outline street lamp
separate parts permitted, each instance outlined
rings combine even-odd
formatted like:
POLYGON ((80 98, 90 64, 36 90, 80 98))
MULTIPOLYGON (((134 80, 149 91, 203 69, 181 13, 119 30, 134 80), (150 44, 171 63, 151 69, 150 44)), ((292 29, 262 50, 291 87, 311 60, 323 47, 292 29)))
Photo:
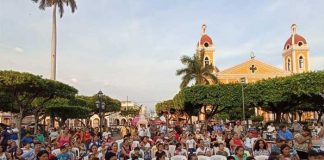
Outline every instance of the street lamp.
MULTIPOLYGON (((245 121, 245 111, 244 96, 244 84, 246 84, 246 79, 247 78, 244 77, 240 78, 240 81, 242 89, 242 101, 243 115, 243 121, 245 121)), ((248 123, 247 124, 248 126, 248 123)))
POLYGON ((100 119, 99 124, 100 134, 102 131, 102 123, 103 115, 103 111, 105 108, 105 103, 103 101, 103 97, 102 99, 103 95, 103 92, 100 90, 97 95, 98 96, 98 100, 94 103, 96 103, 96 106, 99 110, 99 117, 100 119))

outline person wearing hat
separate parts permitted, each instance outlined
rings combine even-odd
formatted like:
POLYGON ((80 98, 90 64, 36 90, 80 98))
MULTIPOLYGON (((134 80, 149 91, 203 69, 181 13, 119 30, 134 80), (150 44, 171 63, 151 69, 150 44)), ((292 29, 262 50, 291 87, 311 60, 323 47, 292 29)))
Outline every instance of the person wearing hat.
POLYGON ((295 142, 296 142, 295 147, 297 151, 298 156, 302 159, 307 159, 308 155, 308 153, 310 150, 312 146, 311 131, 306 127, 304 127, 301 133, 297 133, 294 138, 295 142))

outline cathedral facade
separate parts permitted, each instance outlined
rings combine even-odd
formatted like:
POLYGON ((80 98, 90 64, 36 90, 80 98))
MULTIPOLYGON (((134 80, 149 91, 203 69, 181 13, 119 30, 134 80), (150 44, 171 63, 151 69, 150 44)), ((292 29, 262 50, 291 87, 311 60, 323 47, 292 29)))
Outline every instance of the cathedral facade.
MULTIPOLYGON (((202 24, 202 30, 201 37, 197 44, 196 55, 202 56, 205 65, 210 64, 214 66, 215 70, 214 72, 218 79, 219 83, 239 83, 243 79, 247 83, 251 83, 255 82, 259 80, 277 77, 291 76, 292 74, 306 72, 310 71, 309 54, 309 48, 306 39, 302 36, 297 33, 297 27, 294 23, 291 27, 291 35, 285 43, 283 47, 282 54, 282 59, 283 61, 282 68, 278 68, 270 64, 268 64, 256 58, 252 52, 250 59, 249 59, 239 64, 223 70, 221 70, 216 67, 217 59, 215 56, 215 46, 212 39, 206 32, 207 26, 202 24), (216 59, 216 64, 215 61, 215 57, 216 59)), ((255 111, 257 115, 261 115, 267 120, 274 120, 274 114, 265 112, 258 108, 256 108, 255 111)), ((315 113, 306 113, 302 119, 311 119, 316 117, 315 113)))

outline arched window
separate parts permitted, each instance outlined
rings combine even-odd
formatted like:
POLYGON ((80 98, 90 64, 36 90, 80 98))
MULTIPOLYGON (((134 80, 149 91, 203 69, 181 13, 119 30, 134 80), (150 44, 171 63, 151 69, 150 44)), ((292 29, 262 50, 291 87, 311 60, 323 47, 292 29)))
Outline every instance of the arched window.
POLYGON ((299 58, 299 68, 303 68, 304 66, 304 59, 301 55, 299 58))
POLYGON ((290 71, 290 67, 291 63, 290 59, 288 59, 287 66, 287 70, 290 71))
POLYGON ((303 44, 302 40, 301 42, 300 40, 298 43, 298 46, 302 46, 303 44))
POLYGON ((205 57, 204 61, 205 65, 209 65, 209 61, 208 57, 205 57))

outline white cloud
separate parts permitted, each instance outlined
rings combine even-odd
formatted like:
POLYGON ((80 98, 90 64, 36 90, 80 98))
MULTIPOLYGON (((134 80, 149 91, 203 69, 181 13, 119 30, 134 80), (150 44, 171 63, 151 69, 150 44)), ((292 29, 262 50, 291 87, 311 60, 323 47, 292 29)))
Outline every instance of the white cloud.
POLYGON ((75 78, 71 78, 70 81, 74 83, 77 83, 79 81, 75 78))
POLYGON ((310 64, 311 70, 324 70, 324 56, 317 56, 315 57, 311 57, 310 60, 310 64))
POLYGON ((15 46, 14 51, 20 53, 24 52, 24 50, 23 49, 19 47, 16 47, 15 46))

